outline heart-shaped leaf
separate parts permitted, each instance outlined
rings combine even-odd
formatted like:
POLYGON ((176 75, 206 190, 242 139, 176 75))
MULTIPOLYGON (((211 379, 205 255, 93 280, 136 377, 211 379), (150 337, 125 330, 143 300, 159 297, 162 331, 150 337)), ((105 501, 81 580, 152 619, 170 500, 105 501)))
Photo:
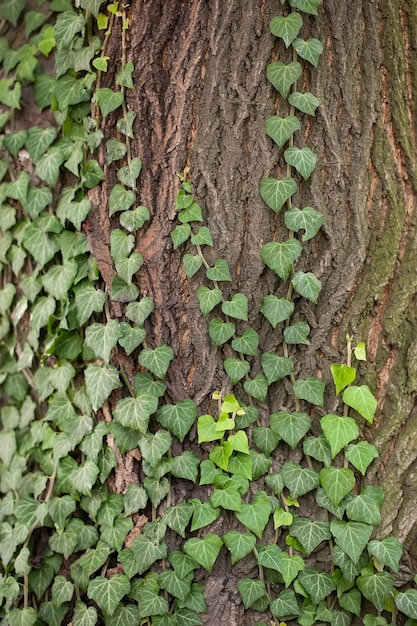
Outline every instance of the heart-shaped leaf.
POLYGON ((130 587, 130 583, 129 578, 125 575, 117 574, 109 578, 102 576, 98 576, 91 580, 88 586, 87 591, 88 597, 96 602, 99 608, 110 615, 112 615, 123 597, 128 594, 130 587))
POLYGON ((209 334, 214 346, 218 347, 229 340, 234 334, 236 329, 234 324, 230 322, 224 322, 221 320, 215 318, 209 321, 209 334))
POLYGON ((337 507, 341 501, 355 486, 355 477, 352 471, 347 468, 325 467, 320 472, 320 484, 324 489, 330 500, 337 507))
POLYGON ((250 533, 242 533, 232 530, 223 535, 223 541, 231 554, 232 564, 234 564, 249 554, 254 548, 256 543, 256 539, 254 535, 250 533))
POLYGON ((209 572, 211 571, 221 549, 223 542, 221 538, 214 534, 206 535, 205 539, 195 538, 190 539, 184 543, 184 551, 209 572))
POLYGON ((323 406, 323 399, 325 384, 319 377, 309 377, 306 379, 299 379, 293 384, 294 394, 298 398, 319 406, 323 406))
POLYGON ((315 168, 317 160, 317 156, 309 147, 299 148, 293 146, 286 149, 284 155, 285 161, 296 169, 300 173, 304 180, 308 179, 315 168))
POLYGON ((157 419, 159 423, 166 428, 182 442, 197 418, 198 412, 195 404, 192 400, 188 399, 179 402, 174 405, 165 404, 157 411, 157 419))
POLYGON ((336 589, 336 585, 331 575, 325 572, 318 572, 307 567, 299 576, 299 580, 303 587, 309 595, 314 604, 317 604, 326 597, 333 591, 336 589))
POLYGON ((142 167, 142 161, 137 156, 131 160, 130 164, 125 166, 121 168, 117 171, 117 176, 118 180, 128 187, 132 189, 136 190, 136 181, 140 174, 142 167))
POLYGON ((259 374, 253 379, 245 380, 244 384, 244 388, 247 393, 253 397, 261 402, 265 402, 268 390, 268 383, 266 378, 263 374, 259 374))
POLYGON ((300 57, 310 62, 313 66, 317 68, 319 58, 323 51, 323 45, 318 39, 312 38, 305 40, 297 38, 292 42, 293 47, 296 51, 300 57))
POLYGON ((346 452, 346 456, 350 463, 363 474, 364 476, 368 467, 373 460, 379 456, 379 454, 375 446, 364 441, 361 441, 356 444, 349 445, 346 452))
POLYGON ((397 537, 387 537, 381 540, 383 541, 373 540, 368 543, 368 550, 369 554, 375 557, 382 565, 390 567, 393 571, 398 572, 399 561, 403 551, 403 546, 397 537))
POLYGON ((309 325, 305 322, 299 321, 292 325, 285 328, 283 332, 284 338, 287 344, 299 344, 310 345, 310 340, 309 342, 308 336, 310 329, 309 325))
POLYGON ((124 96, 122 92, 115 92, 108 88, 101 88, 96 91, 95 96, 101 112, 102 116, 104 117, 121 106, 124 100, 124 96))
POLYGON ((229 357, 224 362, 224 368, 230 379, 233 385, 234 385, 245 376, 249 373, 250 369, 250 364, 245 360, 229 357))
POLYGON ((266 119, 265 126, 266 134, 273 139, 273 140, 281 149, 285 144, 292 136, 295 131, 300 130, 301 126, 300 122, 297 117, 293 115, 289 115, 284 118, 277 116, 272 116, 266 119))
POLYGON ((132 302, 128 304, 125 314, 128 319, 134 322, 139 326, 142 326, 145 321, 154 309, 154 304, 152 299, 148 297, 144 297, 138 302, 132 302))
POLYGON ((334 414, 328 414, 321 418, 321 427, 326 438, 330 445, 333 459, 348 443, 359 437, 359 429, 354 419, 347 417, 334 414))
POLYGON ((388 599, 391 595, 394 585, 394 578, 387 572, 376 572, 375 574, 367 575, 361 575, 357 580, 357 585, 362 594, 380 611, 382 611, 388 599))
POLYGON ((290 528, 290 534, 298 539, 309 555, 321 542, 331 539, 331 536, 329 522, 318 520, 310 520, 306 518, 296 517, 290 528))
POLYGON ((200 286, 197 291, 197 297, 199 301, 200 309, 204 316, 208 315, 215 307, 218 304, 222 301, 222 294, 219 288, 210 289, 204 286, 200 286))
POLYGON ((251 329, 244 330, 243 336, 234 338, 231 345, 234 350, 243 354, 252 356, 256 356, 259 340, 259 335, 255 330, 251 329))
POLYGON ((277 434, 293 449, 294 449, 309 430, 311 426, 311 421, 309 416, 305 413, 299 412, 289 413, 281 411, 270 416, 270 427, 273 432, 277 434))
POLYGON ((237 319, 247 321, 248 319, 248 300, 245 295, 240 293, 233 294, 232 300, 223 302, 222 306, 222 310, 224 314, 237 319))
POLYGON ((301 64, 296 61, 291 62, 287 65, 280 61, 276 61, 267 66, 267 77, 268 79, 283 98, 287 98, 292 85, 301 77, 302 70, 301 64))
POLYGON ((302 237, 302 241, 307 241, 315 236, 324 222, 324 215, 320 213, 311 207, 306 207, 301 210, 295 207, 285 212, 284 216, 284 220, 287 227, 297 233, 301 229, 306 230, 302 237))
POLYGON ((296 271, 291 280, 292 284, 294 288, 297 293, 313 303, 317 303, 318 298, 321 288, 321 283, 316 277, 313 273, 305 273, 301 271, 296 271))
POLYGON ((287 17, 277 16, 272 19, 270 23, 270 30, 274 36, 282 38, 287 49, 297 36, 303 24, 302 16, 297 12, 292 12, 287 17))
POLYGON ((377 401, 367 385, 363 385, 359 386, 351 386, 344 390, 343 397, 343 402, 354 409, 356 411, 370 423, 372 424, 377 407, 377 401))
POLYGON ((183 262, 186 273, 188 278, 191 278, 199 270, 202 265, 202 258, 198 255, 185 254, 183 258, 183 262))
POLYGON ((269 242, 263 245, 261 251, 261 256, 264 263, 278 275, 282 280, 286 280, 292 270, 293 263, 300 255, 302 251, 302 245, 297 239, 292 238, 283 243, 275 242, 269 242))
POLYGON ((208 279, 215 281, 231 281, 232 279, 230 273, 229 267, 227 261, 223 259, 216 259, 214 266, 206 270, 206 275, 208 279))
POLYGON ((260 192, 261 196, 266 203, 275 213, 279 213, 285 203, 297 190, 297 185, 294 179, 290 177, 287 177, 280 180, 273 178, 267 178, 260 181, 260 192))
POLYGON ((158 403, 158 397, 148 394, 139 394, 134 398, 126 398, 119 400, 113 414, 115 420, 125 427, 139 432, 142 434, 146 434, 148 428, 150 416, 157 411, 158 403))
POLYGON ((242 504, 242 510, 236 513, 236 516, 241 523, 249 530, 255 534, 260 540, 264 530, 269 520, 272 509, 270 502, 266 495, 260 495, 259 491, 256 500, 253 504, 248 504, 246 503, 242 504))
POLYGON ((315 471, 308 468, 302 468, 298 464, 291 462, 285 462, 281 469, 281 475, 285 485, 289 490, 292 498, 297 498, 314 489, 319 485, 319 475, 315 471))
POLYGON ((321 100, 312 94, 308 93, 293 92, 289 97, 288 101, 290 105, 295 107, 300 111, 309 115, 314 116, 316 108, 321 104, 321 100))
POLYGON ((174 351, 168 346, 162 345, 152 350, 148 348, 141 351, 139 355, 139 363, 159 378, 164 379, 170 364, 174 356, 174 351))
POLYGON ((322 1, 323 0, 289 0, 289 2, 292 7, 309 14, 317 15, 317 10, 322 1))
POLYGON ((130 232, 138 231, 143 226, 146 221, 150 219, 150 214, 148 209, 144 206, 139 206, 133 210, 127 211, 123 211, 119 218, 121 226, 130 232))
POLYGON ((271 384, 289 375, 293 371, 294 367, 293 361, 289 357, 280 356, 273 352, 264 352, 261 358, 261 363, 263 371, 269 384, 271 384))
POLYGON ((263 297, 261 311, 275 329, 278 323, 282 322, 290 318, 290 317, 294 311, 294 304, 292 300, 285 298, 279 298, 273 295, 268 295, 263 297))

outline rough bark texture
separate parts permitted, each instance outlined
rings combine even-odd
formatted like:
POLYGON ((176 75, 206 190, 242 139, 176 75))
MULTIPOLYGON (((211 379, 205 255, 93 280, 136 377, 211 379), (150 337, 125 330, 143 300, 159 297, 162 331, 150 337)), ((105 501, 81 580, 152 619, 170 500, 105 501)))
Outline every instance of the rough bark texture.
MULTIPOLYGON (((346 332, 368 345, 369 363, 361 368, 361 380, 377 391, 379 406, 377 422, 364 433, 381 451, 369 478, 387 491, 380 537, 394 531, 405 544, 411 570, 417 566, 416 538, 417 532, 417 412, 414 405, 417 388, 417 321, 415 295, 417 291, 416 206, 417 180, 416 128, 417 118, 417 4, 412 0, 325 0, 317 18, 305 18, 305 34, 318 37, 326 46, 318 69, 301 77, 300 89, 308 88, 324 100, 315 118, 304 117, 297 145, 307 144, 318 153, 319 163, 309 183, 300 183, 295 206, 314 205, 327 216, 322 233, 306 245, 298 268, 314 272, 323 283, 318 306, 297 303, 297 315, 303 313, 312 328, 311 347, 298 349, 296 375, 322 374, 328 380, 330 363, 343 361, 346 332)), ((183 252, 173 251, 170 233, 175 224, 175 198, 179 186, 177 174, 189 166, 197 200, 201 204, 215 243, 215 251, 208 252, 208 261, 224 256, 230 264, 234 280, 229 292, 243 291, 250 301, 250 325, 259 331, 264 349, 276 349, 282 337, 258 316, 262 296, 268 293, 285 294, 285 288, 266 271, 258 253, 263 242, 284 237, 280 216, 275 218, 260 198, 257 186, 262 178, 283 170, 282 158, 264 131, 264 120, 273 113, 285 114, 288 106, 275 96, 265 77, 265 66, 276 54, 268 26, 271 17, 285 11, 278 0, 149 1, 133 0, 129 10, 131 22, 127 52, 135 67, 135 92, 128 94, 128 105, 137 115, 133 154, 142 157, 141 202, 150 208, 152 220, 137 246, 146 259, 140 275, 142 293, 154 298, 155 310, 149 330, 150 344, 163 342, 173 346, 176 356, 167 381, 172 402, 191 397, 206 410, 213 389, 228 389, 220 354, 211 347, 206 324, 201 318, 195 293, 203 279, 187 279, 181 265, 183 252)), ((206 624, 246 625, 236 588, 243 564, 231 569, 221 559, 207 582, 208 615, 203 618, 206 624)), ((284 386, 277 386, 273 400, 264 413, 293 403, 284 386)), ((95 203, 96 223, 109 230, 104 190, 95 203)), ((325 410, 335 409, 338 401, 329 395, 325 410)), ((221 534, 228 528, 228 519, 217 521, 221 534)), ((185 492, 178 486, 179 501, 185 492)))

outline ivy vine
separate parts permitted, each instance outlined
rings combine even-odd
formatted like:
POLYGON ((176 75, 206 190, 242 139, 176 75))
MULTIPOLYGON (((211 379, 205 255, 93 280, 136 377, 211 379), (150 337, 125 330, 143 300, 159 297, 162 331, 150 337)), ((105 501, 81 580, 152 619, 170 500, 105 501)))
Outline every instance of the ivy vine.
POLYGON ((207 610, 203 584, 195 581, 196 570, 212 571, 221 550, 229 552, 232 565, 247 557, 257 564, 259 577, 241 579, 238 584, 244 610, 261 612, 276 626, 290 620, 304 626, 322 623, 344 626, 361 617, 366 626, 417 622, 417 590, 397 591, 394 586, 403 547, 396 537, 372 540, 384 495, 380 487, 360 483, 379 451, 361 436, 363 422, 372 423, 378 405, 370 388, 357 382, 356 361, 366 360, 366 345, 347 336, 346 363, 332 365, 331 374, 341 406, 339 414, 323 410, 325 382, 317 376, 295 377, 294 346, 309 344, 310 325, 296 311, 294 295, 317 303, 321 286, 315 274, 296 268, 305 242, 317 236, 324 217, 315 207, 293 207, 293 196, 314 171, 318 155, 296 141, 304 115, 313 116, 321 101, 315 94, 296 91, 303 70, 300 58, 316 69, 323 47, 316 38, 302 39, 303 15, 317 16, 321 0, 280 0, 286 14, 271 19, 271 33, 293 52, 292 62, 273 61, 265 73, 287 107, 287 115, 268 117, 264 128, 279 149, 286 175, 266 178, 260 182, 260 195, 275 214, 281 213, 287 231, 279 241, 265 242, 260 252, 263 262, 287 288, 285 297, 266 293, 258 311, 283 337, 275 351, 262 351, 259 334, 248 323, 248 297, 240 292, 225 300, 221 284, 234 282, 226 259, 209 264, 203 251, 214 243, 187 176, 181 173, 176 205, 178 222, 171 234, 174 250, 186 245, 183 261, 188 278, 198 282, 195 293, 214 348, 225 354, 223 365, 234 392, 225 396, 214 390, 215 414, 200 415, 192 398, 171 404, 164 381, 174 354, 171 346, 146 343, 155 303, 141 294, 137 275, 143 263, 138 234, 151 215, 141 203, 137 184, 143 163, 131 152, 135 114, 126 104, 125 91, 134 88, 134 65, 127 59, 126 32, 130 25, 125 5, 94 0, 50 0, 29 11, 25 0, 5 0, 1 3, 0 78, 0 266, 3 278, 0 291, 0 490, 0 624, 16 626, 71 623, 75 626, 115 625, 194 626, 207 610), (110 170, 115 174, 107 206, 113 227, 109 242, 113 271, 111 285, 105 282, 89 246, 91 191, 102 183, 110 170), (293 393, 286 408, 261 420, 257 407, 276 387, 289 379, 293 393), (171 479, 180 478, 207 487, 207 499, 171 502, 171 479), (305 463, 284 462, 277 472, 273 461, 276 448, 303 450, 305 463), (177 457, 172 452, 173 438, 184 443, 195 423, 201 455, 186 449, 177 457), (23 92, 37 104, 39 124, 22 129, 23 92), (236 517, 236 528, 219 537, 211 526, 224 510, 236 517), (118 349, 138 360, 140 372, 130 378, 114 355, 118 349), (299 500, 315 497, 318 518, 299 515, 299 500), (109 60, 108 45, 113 33, 120 37, 120 58, 109 60), (120 66, 113 86, 103 86, 110 63, 120 66), (327 549, 327 562, 321 570, 315 568, 314 551, 327 549), (169 529, 178 536, 181 547, 171 552, 166 535, 169 529), (24 29, 26 42, 13 48, 15 29, 24 29), (111 318, 112 303, 122 306, 122 321, 111 318), (104 131, 110 115, 117 133, 109 139, 104 131), (313 429, 310 414, 318 406, 323 415, 313 429))

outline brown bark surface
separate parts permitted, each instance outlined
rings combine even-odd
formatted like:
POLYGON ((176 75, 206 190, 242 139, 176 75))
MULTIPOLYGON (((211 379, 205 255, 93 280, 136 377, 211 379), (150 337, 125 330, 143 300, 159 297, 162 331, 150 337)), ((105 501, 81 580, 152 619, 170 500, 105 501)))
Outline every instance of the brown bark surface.
MULTIPOLYGON (((373 466, 370 479, 385 488, 384 520, 378 535, 394 532, 405 543, 407 562, 403 562, 403 580, 410 578, 407 568, 416 569, 417 501, 417 413, 414 406, 417 387, 417 323, 415 295, 417 291, 416 207, 417 181, 416 127, 417 119, 417 4, 412 0, 325 0, 317 18, 304 17, 304 35, 320 38, 325 47, 318 70, 306 70, 298 86, 320 96, 323 102, 315 118, 304 116, 296 145, 308 145, 319 155, 318 166, 309 182, 301 183, 293 204, 300 207, 311 205, 324 213, 327 219, 320 235, 306 244, 297 268, 314 272, 323 284, 318 306, 297 302, 295 319, 306 319, 312 328, 311 345, 294 351, 297 375, 320 374, 328 381, 331 362, 344 362, 345 334, 367 343, 369 362, 360 368, 361 381, 376 391, 380 406, 375 424, 365 429, 365 437, 379 448, 380 458, 373 466)), ((205 413, 213 390, 229 391, 220 353, 210 345, 206 321, 202 321, 195 292, 204 278, 187 279, 182 268, 183 251, 173 251, 170 233, 175 225, 175 199, 179 186, 177 174, 189 167, 195 192, 213 236, 214 249, 207 252, 209 263, 221 257, 229 261, 234 283, 224 291, 225 298, 240 290, 250 299, 249 325, 259 331, 264 351, 277 348, 282 339, 259 314, 262 296, 271 293, 284 296, 286 288, 264 268, 259 252, 263 242, 285 238, 281 217, 275 217, 259 196, 259 180, 284 171, 282 157, 264 131, 264 121, 270 114, 288 114, 287 106, 274 92, 265 77, 266 64, 276 57, 285 60, 287 54, 269 33, 269 20, 285 11, 278 0, 149 1, 133 0, 129 9, 127 60, 133 61, 135 90, 128 93, 128 107, 137 114, 132 152, 143 160, 141 199, 153 216, 137 245, 146 260, 140 276, 142 293, 155 299, 155 310, 148 330, 150 347, 162 342, 172 346, 176 356, 166 381, 172 402, 192 397, 205 413)), ((206 582, 209 612, 203 623, 243 626, 246 622, 235 585, 240 577, 255 574, 240 563, 233 568, 223 556, 206 582)), ((96 197, 91 238, 101 243, 102 272, 106 263, 106 233, 110 228, 103 186, 102 197, 96 197)), ((277 385, 269 405, 260 408, 263 415, 293 403, 284 385, 277 385)), ((218 520, 212 532, 230 530, 227 518, 218 520)), ((327 394, 326 413, 337 408, 339 401, 327 394)), ((178 484, 173 497, 184 498, 184 487, 178 484)), ((275 460, 277 470, 282 462, 279 452, 275 460)), ((260 366, 255 359, 252 374, 260 366)))

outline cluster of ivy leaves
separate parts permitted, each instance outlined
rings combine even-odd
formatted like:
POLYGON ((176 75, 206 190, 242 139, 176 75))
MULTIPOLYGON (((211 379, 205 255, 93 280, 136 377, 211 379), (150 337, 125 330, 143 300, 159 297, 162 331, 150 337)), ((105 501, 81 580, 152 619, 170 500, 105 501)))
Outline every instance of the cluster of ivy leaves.
MULTIPOLYGON (((144 260, 137 248, 137 233, 149 218, 149 210, 138 202, 137 180, 143 164, 131 151, 135 113, 127 108, 124 91, 133 88, 134 66, 126 60, 125 31, 130 27, 125 7, 117 2, 55 0, 39 2, 35 11, 22 0, 4 0, 0 6, 3 30, 0 37, 0 262, 2 281, 0 292, 0 493, 0 620, 9 626, 57 625, 70 622, 76 626, 150 624, 157 626, 194 626, 202 623, 200 614, 207 611, 203 585, 195 581, 196 569, 212 570, 222 549, 228 550, 233 564, 246 557, 256 560, 263 577, 242 579, 238 586, 245 609, 269 610, 275 620, 294 619, 303 626, 320 622, 344 626, 360 615, 363 596, 380 611, 401 611, 417 624, 417 591, 395 592, 393 574, 398 567, 402 547, 396 539, 371 540, 371 531, 380 520, 381 490, 370 486, 356 493, 357 474, 363 474, 378 452, 360 437, 356 418, 329 414, 321 419, 322 434, 311 436, 308 404, 322 406, 324 385, 317 377, 293 379, 292 345, 308 343, 309 328, 305 320, 290 321, 294 312, 293 291, 315 303, 321 289, 316 276, 293 269, 304 242, 317 234, 324 218, 312 207, 297 209, 290 204, 299 178, 308 179, 317 159, 310 149, 294 147, 292 136, 302 126, 294 111, 311 116, 320 102, 313 94, 298 93, 293 87, 301 72, 300 62, 270 64, 266 74, 291 107, 288 117, 269 117, 265 130, 284 152, 289 174, 282 180, 271 178, 261 181, 260 194, 275 213, 287 204, 284 220, 290 234, 286 243, 267 242, 260 252, 265 263, 289 287, 287 298, 265 295, 260 311, 273 327, 283 328, 284 342, 275 352, 261 352, 258 333, 248 326, 248 300, 242 292, 224 301, 219 284, 233 280, 226 259, 217 259, 211 268, 204 258, 203 247, 214 245, 209 229, 202 223, 202 209, 193 199, 191 183, 182 177, 176 204, 179 223, 171 235, 174 249, 187 242, 196 249, 184 255, 184 268, 190 279, 204 266, 206 283, 196 290, 202 316, 210 316, 208 332, 216 349, 228 343, 237 355, 226 358, 223 365, 237 393, 223 398, 217 393, 218 415, 199 415, 195 403, 188 397, 174 405, 167 402, 164 380, 174 355, 171 346, 147 347, 145 327, 155 306, 149 297, 141 297, 136 276, 144 260), (117 181, 109 193, 108 216, 113 225, 109 250, 115 271, 111 286, 104 283, 88 244, 89 193, 105 179, 107 169, 113 167, 117 181), (280 411, 261 424, 256 406, 287 376, 293 383, 295 410, 280 411), (172 477, 208 486, 208 499, 170 503, 172 477), (301 446, 311 467, 286 462, 277 473, 271 469, 276 446, 301 446), (120 39, 120 67, 113 88, 100 86, 110 64, 105 45, 114 32, 120 39), (204 461, 189 449, 174 457, 170 448, 174 438, 183 443, 195 421, 204 461), (297 515, 298 498, 314 492, 323 517, 315 520, 297 515), (125 485, 116 492, 109 492, 109 479, 123 465, 141 458, 141 476, 124 468, 125 485), (331 571, 315 571, 308 556, 333 542, 331 571), (220 537, 209 528, 225 509, 236 516, 237 528, 220 537), (118 350, 138 360, 140 371, 131 381, 114 356, 118 350), (166 539, 167 528, 178 535, 182 548, 170 552, 166 539), (105 139, 103 129, 109 114, 115 119, 116 136, 105 139), (123 306, 123 320, 110 318, 110 301, 123 306), (266 487, 249 497, 251 481, 263 478, 266 487), (264 540, 266 525, 274 524, 276 542, 264 540), (39 122, 27 129, 27 103, 39 122), (257 357, 263 373, 248 376, 257 357), (100 163, 97 154, 104 142, 106 159, 100 163), (235 397, 246 393, 247 404, 235 397)), ((272 19, 271 31, 315 67, 322 49, 319 41, 297 37, 303 24, 301 13, 316 15, 320 0, 290 0, 291 13, 272 19)), ((333 366, 333 378, 346 406, 371 423, 377 405, 369 388, 354 384, 356 370, 349 364, 333 366)), ((384 626, 387 618, 369 613, 362 619, 366 626, 384 626)))

